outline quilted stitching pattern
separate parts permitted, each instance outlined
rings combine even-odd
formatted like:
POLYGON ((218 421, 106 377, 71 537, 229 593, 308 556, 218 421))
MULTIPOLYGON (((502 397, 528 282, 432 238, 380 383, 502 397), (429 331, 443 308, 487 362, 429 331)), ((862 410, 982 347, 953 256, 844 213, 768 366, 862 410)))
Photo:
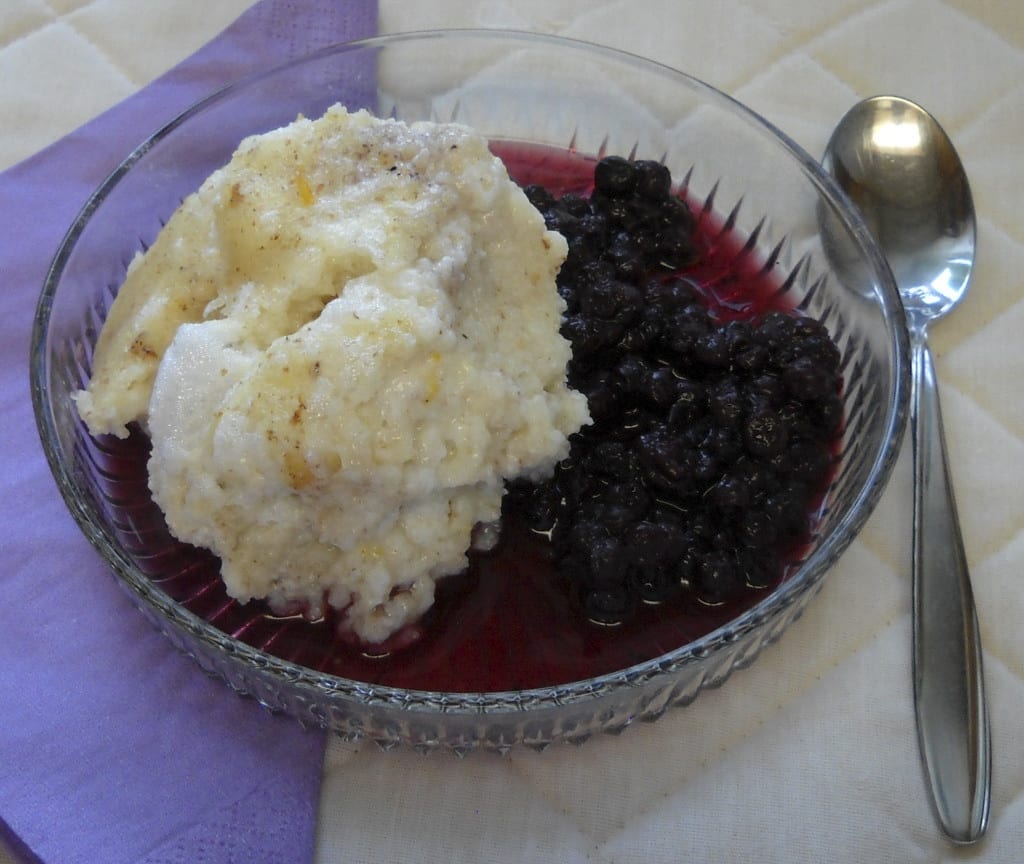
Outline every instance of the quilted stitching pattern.
MULTIPOLYGON (((909 454, 905 451, 878 511, 803 618, 750 669, 686 709, 613 737, 539 754, 517 752, 509 759, 422 757, 332 742, 323 787, 319 860, 574 861, 953 860, 965 857, 938 840, 927 806, 914 738, 909 687, 909 454)), ((667 0, 444 0, 415 4, 380 0, 383 32, 450 26, 501 26, 554 32, 614 45, 694 73, 759 110, 815 155, 821 152, 833 124, 856 98, 886 91, 903 94, 932 108, 956 141, 969 169, 979 214, 979 260, 972 291, 961 310, 933 331, 951 455, 984 636, 997 756, 993 826, 983 856, 986 861, 1017 862, 1024 847, 1024 738, 1018 724, 1024 700, 1024 583, 1024 511, 1020 489, 1024 474, 1024 354, 1017 343, 1024 326, 1024 172, 1016 155, 1024 135, 1024 7, 995 0, 728 0, 713 4, 667 0)), ((0 139, 0 170, 29 155, 124 97, 194 50, 250 5, 250 0, 152 0, 142 10, 136 0, 5 0, 0 22, 0 109, 9 133, 0 139)))
POLYGON ((252 0, 220 0, 216 3, 187 0, 148 3, 143 6, 131 0, 5 0, 0 15, 0 109, 7 128, 19 131, 0 137, 0 170, 26 157, 120 101, 201 46, 251 5, 252 0))

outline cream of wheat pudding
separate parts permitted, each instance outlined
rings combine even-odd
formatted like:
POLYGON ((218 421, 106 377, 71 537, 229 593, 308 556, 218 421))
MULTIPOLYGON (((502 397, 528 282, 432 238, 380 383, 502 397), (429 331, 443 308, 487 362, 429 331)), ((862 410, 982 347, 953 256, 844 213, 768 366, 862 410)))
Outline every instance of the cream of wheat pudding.
POLYGON ((546 223, 481 137, 461 125, 383 121, 335 106, 323 116, 244 140, 230 161, 184 201, 148 250, 133 261, 99 338, 89 385, 74 398, 90 433, 127 437, 129 424, 140 423, 152 440, 149 487, 176 538, 215 552, 228 593, 241 601, 264 597, 278 611, 302 610, 315 617, 328 605, 340 611, 344 626, 365 642, 382 642, 431 607, 436 579, 465 569, 475 526, 497 523, 506 479, 542 479, 569 453, 568 437, 589 422, 586 399, 565 384, 570 345, 558 332, 565 307, 554 281, 566 255, 566 241, 546 223))

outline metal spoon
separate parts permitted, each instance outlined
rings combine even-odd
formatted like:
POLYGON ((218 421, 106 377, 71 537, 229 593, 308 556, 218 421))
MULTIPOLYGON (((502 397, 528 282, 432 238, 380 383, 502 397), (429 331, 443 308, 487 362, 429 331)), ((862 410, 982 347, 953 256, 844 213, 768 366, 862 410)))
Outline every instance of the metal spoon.
POLYGON ((914 697, 919 743, 931 796, 942 829, 954 843, 972 843, 985 833, 989 816, 991 752, 978 623, 949 472, 933 358, 927 343, 927 324, 952 309, 966 291, 974 262, 976 229, 972 197, 963 166, 946 133, 924 109, 903 98, 881 96, 858 103, 839 121, 822 161, 860 211, 887 258, 901 294, 907 316, 912 354, 911 426, 914 438, 913 586, 914 604, 914 697))

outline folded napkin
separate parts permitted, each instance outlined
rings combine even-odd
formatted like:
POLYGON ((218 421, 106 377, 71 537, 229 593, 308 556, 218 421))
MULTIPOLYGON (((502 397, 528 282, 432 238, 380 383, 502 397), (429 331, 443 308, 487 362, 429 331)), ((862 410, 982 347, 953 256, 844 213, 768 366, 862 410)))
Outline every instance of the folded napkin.
POLYGON ((35 430, 28 385, 29 338, 35 305, 51 257, 88 195, 134 146, 202 95, 245 74, 337 41, 372 35, 378 26, 376 0, 264 0, 191 58, 131 98, 44 151, 0 175, 0 415, 4 441, 0 456, 0 760, 0 834, 21 858, 51 862, 296 862, 312 860, 324 736, 239 698, 178 653, 138 613, 69 517, 48 471, 35 430))

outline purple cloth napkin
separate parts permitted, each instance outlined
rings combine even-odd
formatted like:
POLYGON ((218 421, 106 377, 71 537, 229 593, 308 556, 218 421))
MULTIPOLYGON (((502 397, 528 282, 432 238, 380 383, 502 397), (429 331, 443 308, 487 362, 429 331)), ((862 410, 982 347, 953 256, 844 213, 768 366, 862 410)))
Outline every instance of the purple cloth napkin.
POLYGON ((331 43, 375 34, 377 22, 376 0, 262 0, 207 46, 144 90, 42 152, 0 175, 0 427, 3 431, 0 467, 0 834, 21 858, 51 862, 177 862, 300 862, 312 859, 325 736, 303 730, 293 719, 274 716, 205 675, 143 620, 66 512, 41 452, 30 405, 27 361, 34 308, 47 267, 63 235, 91 191, 135 145, 205 93, 250 72, 331 43))

